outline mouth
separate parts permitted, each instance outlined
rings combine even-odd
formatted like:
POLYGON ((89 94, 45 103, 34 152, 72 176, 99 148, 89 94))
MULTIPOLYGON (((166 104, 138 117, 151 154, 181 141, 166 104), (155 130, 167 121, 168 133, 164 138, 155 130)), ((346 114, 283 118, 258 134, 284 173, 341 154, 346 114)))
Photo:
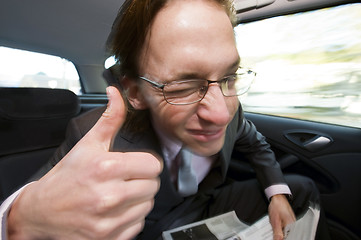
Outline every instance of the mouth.
POLYGON ((216 129, 212 130, 188 130, 188 131, 197 141, 204 142, 208 142, 220 139, 223 135, 224 133, 224 129, 216 129))

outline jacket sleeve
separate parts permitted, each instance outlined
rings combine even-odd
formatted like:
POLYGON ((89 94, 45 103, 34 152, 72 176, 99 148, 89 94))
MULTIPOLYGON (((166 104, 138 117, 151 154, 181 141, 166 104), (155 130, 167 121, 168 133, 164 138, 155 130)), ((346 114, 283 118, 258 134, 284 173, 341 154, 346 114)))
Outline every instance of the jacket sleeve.
POLYGON ((241 106, 238 111, 237 124, 234 125, 236 129, 234 129, 235 134, 234 149, 232 150, 242 153, 247 159, 256 173, 257 177, 261 184, 264 189, 273 185, 280 184, 286 184, 280 166, 276 160, 274 152, 271 150, 270 146, 266 141, 265 137, 258 131, 253 123, 245 118, 241 106))

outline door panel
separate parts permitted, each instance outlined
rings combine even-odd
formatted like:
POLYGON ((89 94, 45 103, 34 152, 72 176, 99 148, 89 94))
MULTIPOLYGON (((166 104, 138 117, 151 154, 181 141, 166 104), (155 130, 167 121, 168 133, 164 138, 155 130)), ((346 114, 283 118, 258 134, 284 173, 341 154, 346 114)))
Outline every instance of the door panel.
POLYGON ((251 120, 262 134, 266 136, 267 140, 271 145, 285 173, 296 173, 308 176, 314 180, 318 187, 321 193, 322 201, 331 230, 332 235, 334 239, 361 239, 361 129, 320 123, 286 118, 250 113, 246 113, 246 117, 251 120))

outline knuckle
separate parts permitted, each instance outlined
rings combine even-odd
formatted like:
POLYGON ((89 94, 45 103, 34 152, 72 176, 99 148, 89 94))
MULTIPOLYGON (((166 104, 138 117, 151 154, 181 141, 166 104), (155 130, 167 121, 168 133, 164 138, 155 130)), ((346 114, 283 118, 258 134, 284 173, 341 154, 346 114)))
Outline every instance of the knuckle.
POLYGON ((144 227, 145 223, 144 219, 137 221, 136 223, 126 229, 122 229, 122 231, 120 231, 116 239, 119 240, 129 239, 133 239, 139 232, 141 232, 144 227))
POLYGON ((77 222, 79 232, 80 232, 82 236, 86 237, 88 239, 105 239, 109 231, 107 231, 105 227, 108 225, 103 223, 100 221, 104 221, 101 218, 97 217, 90 217, 86 219, 83 219, 79 222, 81 222, 80 226, 77 222))
POLYGON ((155 194, 159 191, 161 184, 161 180, 159 176, 157 179, 156 177, 156 189, 155 194))
POLYGON ((159 176, 158 178, 152 179, 149 183, 148 190, 149 188, 149 195, 152 197, 154 197, 158 192, 160 188, 161 182, 159 176))
POLYGON ((112 176, 112 174, 115 170, 114 164, 115 166, 115 160, 111 159, 98 159, 95 164, 96 165, 94 169, 94 174, 97 179, 106 179, 107 177, 112 176))
POLYGON ((106 210, 111 209, 123 204, 127 203, 132 197, 133 194, 134 196, 134 191, 138 191, 138 189, 133 186, 126 181, 115 179, 116 180, 112 180, 108 181, 100 186, 95 193, 96 194, 96 198, 97 206, 99 206, 99 209, 103 209, 106 210))
POLYGON ((135 233, 134 235, 135 235, 140 232, 141 232, 144 227, 145 223, 145 220, 143 219, 137 223, 133 229, 135 233))
POLYGON ((145 211, 147 213, 148 213, 153 209, 154 205, 154 199, 153 198, 151 199, 148 201, 147 200, 147 205, 145 211))
POLYGON ((157 177, 162 171, 163 169, 163 162, 160 157, 155 154, 151 153, 145 153, 145 158, 147 159, 148 163, 148 168, 152 169, 152 170, 157 177))
POLYGON ((116 194, 112 193, 106 193, 104 194, 98 197, 98 198, 95 205, 95 212, 100 215, 105 213, 109 212, 117 206, 120 201, 121 200, 117 198, 116 194))
POLYGON ((93 228, 93 233, 94 239, 105 239, 111 234, 113 230, 111 227, 112 226, 110 222, 109 221, 105 219, 102 219, 98 221, 93 228))
POLYGON ((139 190, 143 192, 143 196, 148 200, 151 199, 153 199, 158 192, 160 188, 160 182, 159 178, 155 178, 155 179, 146 180, 145 184, 142 186, 142 190, 139 190))

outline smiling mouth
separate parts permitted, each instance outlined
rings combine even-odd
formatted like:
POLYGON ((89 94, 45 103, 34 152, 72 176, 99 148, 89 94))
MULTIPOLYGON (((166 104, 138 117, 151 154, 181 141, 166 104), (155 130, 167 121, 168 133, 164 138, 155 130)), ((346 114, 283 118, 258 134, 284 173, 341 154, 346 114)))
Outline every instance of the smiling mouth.
POLYGON ((199 141, 203 142, 207 142, 219 139, 220 138, 223 136, 224 130, 222 129, 219 129, 215 130, 189 130, 189 132, 193 137, 199 141))

